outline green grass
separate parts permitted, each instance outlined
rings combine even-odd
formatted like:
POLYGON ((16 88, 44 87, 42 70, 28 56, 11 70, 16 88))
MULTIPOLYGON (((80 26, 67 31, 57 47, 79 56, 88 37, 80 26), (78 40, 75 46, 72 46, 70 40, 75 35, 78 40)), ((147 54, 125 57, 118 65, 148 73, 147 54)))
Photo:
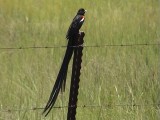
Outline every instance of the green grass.
MULTIPOLYGON (((94 1, 78 0, 74 2, 69 0, 64 0, 60 1, 56 0, 47 0, 43 1, 31 0, 24 1, 18 0, 0 0, 0 47, 15 47, 38 46, 51 46, 66 45, 65 35, 69 25, 78 8, 83 7, 87 9, 86 20, 82 30, 86 32, 85 41, 85 45, 121 44, 155 43, 159 43, 159 17, 158 0, 149 0, 145 1, 139 0, 130 1, 126 0, 121 1, 115 0, 106 0, 94 1)), ((158 74, 159 46, 134 46, 132 47, 114 47, 92 48, 84 48, 83 53, 83 58, 81 74, 81 79, 78 100, 78 105, 111 105, 107 107, 79 108, 77 110, 77 120, 158 120, 159 109, 158 106, 149 104, 157 104, 160 99, 159 95, 160 85, 158 74), (114 106, 120 104, 140 104, 141 106, 114 106), (149 106, 142 106, 148 104, 149 106)), ((51 91, 62 61, 65 49, 65 48, 53 48, 51 49, 36 49, 14 50, 0 50, 0 120, 38 120, 42 119, 51 120, 62 120, 66 117, 67 109, 53 109, 49 115, 45 118, 41 115, 42 110, 29 111, 25 108, 44 107, 47 101, 51 91), (5 112, 2 110, 7 110, 24 109, 24 111, 11 111, 5 112)), ((66 93, 60 94, 56 103, 57 106, 66 105, 68 104, 71 70, 71 64, 68 72, 66 93)))

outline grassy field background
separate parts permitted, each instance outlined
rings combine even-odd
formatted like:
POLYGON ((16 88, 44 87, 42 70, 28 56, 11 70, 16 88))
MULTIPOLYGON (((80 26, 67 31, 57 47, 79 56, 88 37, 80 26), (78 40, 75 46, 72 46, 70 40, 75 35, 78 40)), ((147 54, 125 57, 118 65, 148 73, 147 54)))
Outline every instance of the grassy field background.
MULTIPOLYGON (((121 0, 98 0, 93 1, 79 0, 75 1, 65 0, 0 0, 0 47, 16 47, 39 46, 51 46, 66 45, 65 34, 74 16, 79 8, 83 7, 88 10, 85 23, 82 29, 86 34, 85 39, 85 45, 123 44, 159 43, 159 8, 158 0, 121 0)), ((158 120, 159 108, 156 104, 160 103, 159 91, 160 93, 160 83, 158 75, 159 47, 158 45, 156 46, 109 47, 95 48, 86 47, 83 51, 83 59, 81 75, 81 79, 79 93, 78 105, 110 105, 107 107, 100 107, 78 108, 77 111, 77 120, 158 120), (126 106, 136 104, 141 106, 126 106)), ((41 114, 43 110, 26 110, 35 107, 44 107, 48 99, 61 64, 63 58, 64 52, 66 48, 53 48, 49 49, 34 49, 14 50, 0 49, 0 120, 39 120, 43 119, 48 120, 66 120, 67 108, 61 109, 53 109, 49 115, 45 118, 41 114), (22 111, 6 111, 5 110, 10 110, 25 109, 22 111)), ((60 94, 56 103, 56 106, 68 105, 68 101, 71 71, 71 64, 68 72, 66 93, 60 94)))

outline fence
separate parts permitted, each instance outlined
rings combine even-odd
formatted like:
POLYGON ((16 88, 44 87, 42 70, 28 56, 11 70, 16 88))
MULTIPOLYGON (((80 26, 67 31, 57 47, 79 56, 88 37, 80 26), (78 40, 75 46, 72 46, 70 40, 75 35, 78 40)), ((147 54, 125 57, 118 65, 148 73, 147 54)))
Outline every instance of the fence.
MULTIPOLYGON (((98 108, 105 109, 113 107, 147 107, 154 106, 158 108, 159 110, 160 105, 159 103, 143 104, 133 103, 135 104, 106 104, 102 105, 90 104, 81 105, 77 105, 77 108, 88 108, 86 109, 93 108, 98 108)), ((96 45, 88 45, 72 46, 69 47, 79 47, 90 48, 94 48, 111 47, 126 47, 143 46, 159 46, 160 44, 158 43, 141 43, 137 44, 112 44, 96 45)), ((32 49, 54 49, 68 47, 66 46, 61 45, 57 46, 30 46, 26 47, 22 46, 18 47, 0 47, 0 50, 15 50, 32 49)), ((45 109, 42 107, 34 107, 30 108, 26 108, 20 109, 13 108, 15 109, 0 109, 0 112, 15 112, 19 111, 17 112, 26 111, 35 111, 45 109)), ((53 109, 70 108, 69 106, 54 106, 53 109)))

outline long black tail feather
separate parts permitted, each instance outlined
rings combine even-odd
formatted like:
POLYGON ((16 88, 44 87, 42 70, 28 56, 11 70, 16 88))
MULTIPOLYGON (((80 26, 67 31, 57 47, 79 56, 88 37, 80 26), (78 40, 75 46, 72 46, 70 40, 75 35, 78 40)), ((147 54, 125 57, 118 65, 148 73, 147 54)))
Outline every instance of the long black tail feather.
POLYGON ((73 45, 72 40, 69 40, 68 42, 68 46, 63 60, 60 70, 55 83, 51 93, 50 96, 50 97, 44 109, 43 113, 47 113, 45 115, 46 117, 54 105, 59 93, 59 92, 62 87, 62 91, 64 91, 65 87, 66 80, 68 67, 69 63, 73 53, 73 49, 75 48, 71 47, 73 45))

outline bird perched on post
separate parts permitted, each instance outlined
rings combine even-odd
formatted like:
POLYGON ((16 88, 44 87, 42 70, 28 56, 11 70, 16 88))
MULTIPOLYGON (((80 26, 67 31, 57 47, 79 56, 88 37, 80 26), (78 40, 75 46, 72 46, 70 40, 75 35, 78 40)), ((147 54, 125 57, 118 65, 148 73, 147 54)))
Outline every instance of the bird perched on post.
POLYGON ((75 39, 75 38, 78 34, 79 33, 79 29, 80 29, 85 19, 84 15, 86 11, 87 10, 85 10, 82 8, 78 10, 77 14, 74 18, 68 30, 66 37, 68 40, 72 40, 75 39))
POLYGON ((65 90, 66 77, 67 77, 68 66, 73 53, 74 47, 73 48, 74 44, 74 40, 79 38, 78 37, 79 31, 85 19, 84 15, 85 15, 86 10, 82 8, 80 8, 77 13, 75 17, 74 17, 72 22, 67 32, 66 37, 66 38, 68 41, 67 49, 65 55, 59 72, 55 83, 51 93, 50 96, 50 97, 44 109, 43 113, 47 113, 45 115, 46 117, 54 105, 59 93, 60 89, 63 91, 65 90))

